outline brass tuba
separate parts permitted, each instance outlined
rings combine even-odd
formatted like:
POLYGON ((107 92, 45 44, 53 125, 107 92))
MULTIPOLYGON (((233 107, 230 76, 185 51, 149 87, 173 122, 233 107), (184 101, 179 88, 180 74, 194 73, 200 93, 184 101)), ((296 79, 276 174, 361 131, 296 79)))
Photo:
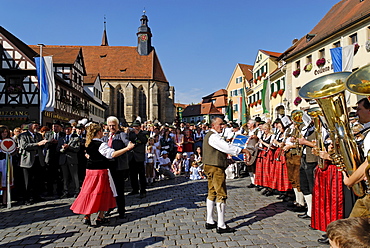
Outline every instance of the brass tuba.
MULTIPOLYGON (((326 75, 318 78, 304 85, 299 92, 300 97, 305 99, 316 100, 322 110, 329 129, 335 152, 332 156, 333 162, 340 170, 344 170, 348 175, 352 175, 352 174, 362 162, 360 154, 349 124, 347 107, 344 93, 345 89, 345 79, 352 73, 348 72, 340 72, 326 75)), ((361 182, 352 187, 353 192, 360 197, 365 194, 365 185, 361 182)))
MULTIPOLYGON (((315 128, 316 143, 316 147, 312 150, 315 152, 315 155, 319 156, 318 152, 324 150, 324 144, 322 134, 322 124, 320 120, 319 116, 322 116, 322 112, 320 108, 319 107, 315 107, 308 110, 307 113, 313 120, 315 128)), ((324 160, 319 157, 318 165, 319 167, 320 168, 325 170, 326 168, 324 161, 324 160)))
MULTIPOLYGON (((363 95, 368 97, 369 101, 370 99, 370 64, 367 65, 363 67, 362 67, 351 74, 347 79, 345 85, 347 90, 352 93, 359 95, 363 95)), ((367 178, 367 182, 366 183, 368 187, 367 191, 369 191, 370 187, 369 188, 370 175, 369 170, 370 172, 370 149, 367 154, 364 155, 367 156, 368 164, 367 169, 366 167, 365 173, 367 178)))

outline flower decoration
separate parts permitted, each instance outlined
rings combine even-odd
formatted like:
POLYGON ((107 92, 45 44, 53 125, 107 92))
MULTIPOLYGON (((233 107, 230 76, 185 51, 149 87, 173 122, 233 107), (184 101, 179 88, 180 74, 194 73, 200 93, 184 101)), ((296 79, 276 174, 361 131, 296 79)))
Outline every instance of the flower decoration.
POLYGON ((254 79, 254 83, 257 84, 257 79, 254 79))
POLYGON ((300 74, 300 68, 298 68, 294 71, 293 72, 293 76, 298 77, 300 74))
POLYGON ((304 70, 304 71, 308 72, 312 70, 313 67, 311 62, 309 62, 309 63, 305 65, 304 70))
POLYGON ((275 92, 273 92, 271 96, 274 98, 276 98, 278 93, 276 90, 275 92))
POLYGON ((6 92, 10 94, 14 94, 22 92, 22 87, 19 85, 15 86, 11 86, 7 87, 6 92))
POLYGON ((361 46, 357 43, 354 43, 354 55, 357 53, 360 47, 361 46))
POLYGON ((262 75, 262 77, 266 77, 267 73, 265 72, 263 72, 262 75))
POLYGON ((257 104, 261 105, 262 104, 262 100, 260 98, 257 102, 257 104))
POLYGON ((316 65, 320 67, 324 66, 326 62, 325 58, 320 58, 322 59, 318 59, 316 62, 316 65))
POLYGON ((302 98, 301 97, 297 97, 294 101, 294 105, 297 106, 302 102, 302 98))
POLYGON ((260 76, 258 76, 258 80, 260 81, 262 77, 260 76))
POLYGON ((285 91, 284 89, 280 89, 278 92, 278 93, 281 97, 285 91))

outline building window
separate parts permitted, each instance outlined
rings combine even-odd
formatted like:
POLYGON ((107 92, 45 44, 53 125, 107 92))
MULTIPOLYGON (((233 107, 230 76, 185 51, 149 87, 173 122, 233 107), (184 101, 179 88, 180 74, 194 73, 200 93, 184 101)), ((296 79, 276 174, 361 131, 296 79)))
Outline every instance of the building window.
POLYGON ((310 55, 306 57, 306 64, 311 63, 312 63, 312 55, 310 55))
POLYGON ((341 46, 340 41, 333 43, 333 47, 336 48, 341 46))
POLYGON ((233 107, 234 112, 235 111, 239 111, 238 106, 238 104, 234 104, 233 107))
POLYGON ((234 96, 233 95, 233 91, 230 91, 230 97, 234 96))
POLYGON ((320 51, 319 49, 319 54, 318 55, 320 59, 323 58, 325 58, 325 49, 321 49, 320 51))
POLYGON ((238 84, 242 82, 242 77, 237 77, 236 80, 236 84, 238 84))
POLYGON ((296 69, 299 69, 300 67, 300 60, 296 61, 295 66, 296 64, 296 69))
POLYGON ((357 33, 354 34, 349 36, 351 44, 352 44, 358 43, 357 33))
POLYGON ((238 94, 237 90, 234 90, 234 91, 233 95, 236 96, 238 96, 238 94))

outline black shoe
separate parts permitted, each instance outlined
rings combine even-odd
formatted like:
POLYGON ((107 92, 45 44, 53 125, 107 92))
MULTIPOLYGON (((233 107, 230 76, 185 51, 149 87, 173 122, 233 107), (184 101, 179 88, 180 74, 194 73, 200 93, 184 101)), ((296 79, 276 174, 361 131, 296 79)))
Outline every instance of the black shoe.
POLYGON ((86 216, 85 216, 83 220, 83 224, 90 226, 91 226, 91 222, 90 217, 86 216))
POLYGON ((329 239, 325 233, 322 237, 323 238, 319 238, 318 241, 317 239, 318 243, 323 244, 329 244, 329 239))
POLYGON ((105 213, 105 217, 107 217, 111 216, 113 211, 115 208, 111 208, 105 213))
POLYGON ((227 228, 223 228, 217 227, 216 232, 221 234, 222 233, 232 233, 236 231, 234 228, 230 228, 227 224, 226 227, 227 228))
POLYGON ((256 186, 255 190, 258 191, 260 191, 264 188, 260 186, 256 186))
POLYGON ((251 183, 251 184, 246 187, 251 188, 257 187, 255 185, 251 183))
POLYGON ((136 195, 140 193, 136 191, 131 191, 133 192, 128 193, 128 195, 136 195))
POLYGON ((116 218, 120 219, 123 219, 127 217, 127 216, 124 212, 123 214, 118 214, 120 215, 116 218))
POLYGON ((213 224, 206 223, 205 225, 206 229, 212 229, 217 228, 217 222, 213 222, 215 223, 213 224))
POLYGON ((261 194, 264 195, 270 191, 266 189, 264 190, 263 190, 261 194))
POLYGON ((273 194, 273 192, 272 191, 268 191, 265 195, 266 196, 272 196, 273 194))
POLYGON ((293 208, 292 211, 295 212, 302 212, 302 213, 307 211, 307 208, 303 206, 297 206, 293 208))
POLYGON ((109 222, 109 219, 105 218, 99 218, 99 216, 96 220, 96 226, 100 226, 101 225, 109 222))
POLYGON ((308 213, 303 213, 305 214, 298 214, 297 216, 302 219, 311 219, 311 217, 306 214, 308 213))

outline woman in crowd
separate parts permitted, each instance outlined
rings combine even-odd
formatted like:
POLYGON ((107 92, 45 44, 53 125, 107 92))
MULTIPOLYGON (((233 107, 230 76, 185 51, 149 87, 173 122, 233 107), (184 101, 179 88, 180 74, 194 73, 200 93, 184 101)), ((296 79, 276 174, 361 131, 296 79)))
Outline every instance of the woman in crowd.
POLYGON ((86 143, 85 142, 86 152, 88 159, 87 164, 86 175, 80 192, 70 209, 75 213, 85 215, 83 223, 87 225, 91 225, 90 215, 93 213, 99 212, 98 216, 96 220, 96 225, 100 225, 108 221, 104 217, 104 212, 116 207, 116 202, 109 184, 108 169, 110 163, 110 159, 120 156, 134 148, 134 144, 130 142, 127 147, 116 151, 108 146, 107 144, 101 140, 103 133, 102 127, 96 123, 92 123, 87 126, 86 143))
POLYGON ((278 199, 285 199, 287 191, 291 190, 292 186, 288 178, 288 175, 283 147, 284 146, 286 137, 285 132, 286 130, 281 122, 278 122, 276 126, 278 130, 278 133, 273 141, 277 148, 274 154, 273 158, 272 170, 270 175, 271 183, 270 187, 280 192, 278 199))
MULTIPOLYGON (((11 171, 8 171, 6 160, 6 153, 4 152, 0 149, 0 172, 1 178, 0 185, 0 189, 2 193, 2 204, 0 204, 0 206, 6 206, 7 200, 7 176, 9 172, 12 177, 12 156, 9 156, 10 162, 11 171)), ((0 143, 5 139, 10 138, 10 131, 8 127, 4 125, 0 125, 0 143)), ((12 188, 13 184, 13 179, 11 176, 10 181, 10 185, 12 188)))
POLYGON ((269 176, 272 169, 274 154, 274 149, 271 149, 272 143, 274 136, 272 132, 270 124, 266 123, 262 125, 261 129, 263 133, 257 144, 256 144, 259 149, 258 156, 256 162, 255 184, 263 187, 266 189, 261 193, 268 196, 272 195, 272 191, 269 187, 271 179, 269 176))
POLYGON ((181 152, 182 154, 183 150, 184 136, 179 128, 176 128, 174 142, 174 146, 176 150, 176 152, 181 152))
POLYGON ((175 150, 174 152, 174 142, 170 135, 170 133, 168 129, 164 129, 164 132, 163 136, 160 140, 161 151, 166 151, 168 154, 171 160, 173 160, 175 156, 176 152, 175 150))
POLYGON ((190 155, 194 153, 194 142, 193 138, 189 129, 185 129, 184 132, 184 136, 183 141, 184 139, 183 148, 183 152, 186 152, 190 158, 190 155))
POLYGON ((197 126, 193 136, 194 142, 194 148, 196 149, 198 147, 202 147, 202 146, 204 135, 200 126, 197 126))

